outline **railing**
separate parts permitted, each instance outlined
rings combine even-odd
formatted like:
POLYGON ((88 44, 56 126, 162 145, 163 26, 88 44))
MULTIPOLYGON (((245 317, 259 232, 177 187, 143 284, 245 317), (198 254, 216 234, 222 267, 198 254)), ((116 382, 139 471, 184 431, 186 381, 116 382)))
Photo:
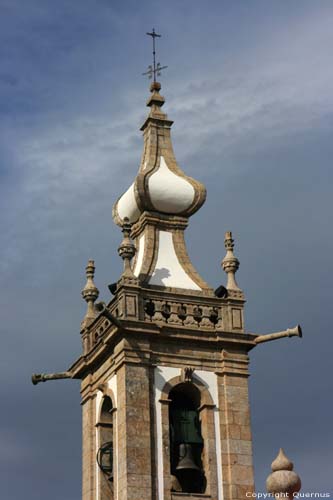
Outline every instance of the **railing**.
MULTIPOLYGON (((121 300, 115 300, 109 306, 109 310, 112 315, 121 322, 126 320, 137 321, 145 321, 162 325, 183 327, 191 329, 217 330, 222 331, 242 330, 242 303, 233 304, 229 304, 230 298, 208 297, 180 297, 171 294, 161 299, 158 294, 147 290, 143 297, 138 298, 135 317, 126 315, 126 296, 121 298, 121 300), (234 317, 237 312, 238 315, 234 317)), ((84 352, 87 353, 104 338, 104 335, 113 322, 104 317, 100 317, 92 329, 83 333, 83 339, 84 352)), ((133 298, 133 292, 131 291, 130 297, 133 298)))
POLYGON ((198 305, 194 303, 186 302, 178 302, 163 300, 159 300, 151 298, 146 298, 144 301, 144 308, 145 320, 149 321, 166 323, 170 325, 179 325, 191 327, 204 327, 214 329, 222 326, 222 320, 220 308, 213 306, 198 305))

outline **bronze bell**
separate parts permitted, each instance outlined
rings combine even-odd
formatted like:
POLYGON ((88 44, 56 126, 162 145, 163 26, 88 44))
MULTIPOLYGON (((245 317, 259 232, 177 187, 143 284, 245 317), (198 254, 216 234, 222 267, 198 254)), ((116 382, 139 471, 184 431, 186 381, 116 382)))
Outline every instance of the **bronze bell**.
POLYGON ((176 471, 185 470, 193 470, 200 471, 201 469, 196 465, 193 457, 192 446, 191 444, 185 444, 183 443, 179 445, 179 460, 178 464, 176 468, 176 471))

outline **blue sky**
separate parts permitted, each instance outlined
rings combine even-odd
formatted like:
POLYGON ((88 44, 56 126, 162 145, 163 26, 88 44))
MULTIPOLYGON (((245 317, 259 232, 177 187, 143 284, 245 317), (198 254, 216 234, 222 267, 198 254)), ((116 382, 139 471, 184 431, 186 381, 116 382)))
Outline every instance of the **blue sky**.
POLYGON ((0 0, 0 106, 1 244, 0 271, 4 289, 1 295, 2 336, 0 441, 1 487, 4 500, 28 499, 78 500, 80 496, 81 441, 79 383, 66 381, 32 387, 29 378, 32 372, 65 370, 80 353, 79 325, 86 307, 79 294, 84 284, 84 268, 89 257, 96 260, 96 281, 103 299, 108 299, 107 285, 119 277, 121 266, 116 250, 122 235, 111 219, 112 204, 135 177, 143 144, 139 128, 145 116, 149 81, 140 75, 151 62, 151 42, 144 34, 154 26, 163 36, 158 42, 158 60, 168 67, 161 80, 169 117, 174 120, 173 139, 177 160, 186 172, 204 182, 208 191, 207 203, 193 219, 187 232, 188 250, 197 269, 214 286, 226 281, 219 264, 224 255, 223 233, 232 229, 241 266, 237 278, 247 297, 246 315, 248 331, 265 333, 302 323, 305 338, 283 340, 258 347, 251 355, 250 388, 257 490, 263 491, 270 464, 282 445, 302 477, 304 491, 332 491, 331 466, 332 462, 331 287, 333 244, 332 232, 333 70, 331 50, 333 43, 333 4, 330 0, 185 1, 179 2, 88 0, 0 0))

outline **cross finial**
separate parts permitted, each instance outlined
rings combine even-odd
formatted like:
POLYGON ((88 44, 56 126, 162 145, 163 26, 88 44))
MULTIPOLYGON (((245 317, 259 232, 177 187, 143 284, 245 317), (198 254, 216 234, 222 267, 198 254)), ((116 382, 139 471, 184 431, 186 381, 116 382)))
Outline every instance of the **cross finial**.
POLYGON ((148 71, 147 71, 142 75, 147 75, 149 79, 153 78, 153 82, 156 83, 156 76, 160 75, 162 70, 167 68, 167 66, 161 66, 159 62, 157 63, 156 64, 156 60, 155 39, 161 37, 161 35, 156 33, 154 28, 153 27, 152 32, 148 32, 146 33, 147 35, 152 37, 153 45, 153 64, 148 66, 148 71))

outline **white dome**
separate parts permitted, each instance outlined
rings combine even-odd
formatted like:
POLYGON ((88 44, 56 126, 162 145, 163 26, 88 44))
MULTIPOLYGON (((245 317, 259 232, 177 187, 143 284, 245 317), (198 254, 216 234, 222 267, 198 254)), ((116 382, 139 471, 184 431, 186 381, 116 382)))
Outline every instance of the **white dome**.
POLYGON ((136 201, 134 189, 134 183, 132 183, 128 190, 120 197, 117 203, 117 211, 119 216, 123 221, 126 216, 132 224, 134 222, 140 217, 140 211, 136 201))
POLYGON ((160 156, 160 165, 157 171, 149 178, 148 185, 148 190, 150 199, 155 209, 162 212, 175 214, 180 213, 188 209, 194 201, 195 191, 192 185, 185 179, 172 172, 168 167, 163 156, 160 156))

